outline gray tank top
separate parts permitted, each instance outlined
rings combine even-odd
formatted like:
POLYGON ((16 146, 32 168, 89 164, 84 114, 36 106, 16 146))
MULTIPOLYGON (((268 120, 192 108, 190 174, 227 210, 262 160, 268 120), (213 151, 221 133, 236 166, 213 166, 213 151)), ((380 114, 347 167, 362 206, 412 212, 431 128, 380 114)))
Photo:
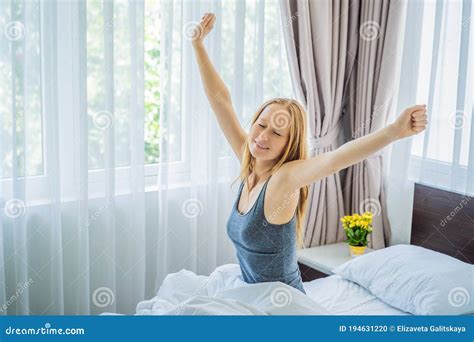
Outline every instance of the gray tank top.
POLYGON ((296 242, 296 212, 288 223, 276 225, 268 222, 264 216, 264 199, 269 178, 264 184, 256 201, 251 209, 245 214, 241 214, 238 210, 238 205, 244 184, 244 182, 241 183, 236 200, 227 224, 227 232, 229 237, 235 245, 237 257, 240 265, 243 280, 248 283, 270 282, 279 281, 294 287, 306 294, 304 290, 302 280, 297 261, 296 242))

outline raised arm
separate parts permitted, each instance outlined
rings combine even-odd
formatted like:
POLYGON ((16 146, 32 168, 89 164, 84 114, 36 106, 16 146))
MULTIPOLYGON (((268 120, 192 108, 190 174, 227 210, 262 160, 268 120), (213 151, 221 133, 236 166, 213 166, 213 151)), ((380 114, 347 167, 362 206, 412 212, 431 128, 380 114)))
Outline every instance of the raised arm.
POLYGON ((210 13, 206 13, 197 28, 193 37, 192 43, 204 88, 206 94, 211 107, 216 116, 218 123, 231 147, 238 158, 240 162, 242 158, 242 149, 247 137, 246 133, 239 123, 237 116, 233 107, 230 93, 223 81, 217 72, 210 59, 204 45, 203 40, 212 29, 216 18, 214 14, 210 13))
POLYGON ((395 122, 377 131, 349 142, 343 145, 339 148, 333 151, 318 155, 307 160, 298 160, 286 163, 281 168, 283 176, 285 177, 286 190, 290 192, 317 181, 351 165, 358 163, 396 140, 420 133, 426 128, 427 122, 426 105, 417 105, 406 109, 397 119, 395 122))

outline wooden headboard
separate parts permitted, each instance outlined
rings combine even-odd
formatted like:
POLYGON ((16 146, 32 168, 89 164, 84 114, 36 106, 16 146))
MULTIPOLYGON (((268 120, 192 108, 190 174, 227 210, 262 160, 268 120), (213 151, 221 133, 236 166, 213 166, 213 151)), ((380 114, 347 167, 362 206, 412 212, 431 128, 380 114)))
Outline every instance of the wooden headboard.
POLYGON ((411 244, 420 246, 446 254, 468 263, 474 264, 474 198, 427 186, 415 183, 413 214, 411 236, 411 244))

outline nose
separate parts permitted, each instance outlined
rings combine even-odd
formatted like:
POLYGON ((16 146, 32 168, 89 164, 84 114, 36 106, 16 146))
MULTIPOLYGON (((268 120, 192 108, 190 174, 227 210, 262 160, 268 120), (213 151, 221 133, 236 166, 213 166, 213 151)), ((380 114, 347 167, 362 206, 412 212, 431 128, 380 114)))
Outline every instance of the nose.
POLYGON ((259 136, 259 140, 264 141, 268 141, 268 133, 266 131, 262 131, 264 132, 261 132, 259 136))

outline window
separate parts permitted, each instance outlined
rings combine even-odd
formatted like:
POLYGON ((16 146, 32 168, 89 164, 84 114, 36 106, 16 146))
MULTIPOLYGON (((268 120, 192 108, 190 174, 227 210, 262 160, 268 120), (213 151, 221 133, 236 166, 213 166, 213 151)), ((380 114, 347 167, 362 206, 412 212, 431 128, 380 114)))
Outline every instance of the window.
MULTIPOLYGON (((44 176, 45 154, 43 140, 41 53, 41 3, 37 1, 11 1, 11 7, 2 5, 1 22, 14 24, 8 31, 21 37, 3 37, 0 46, 3 51, 0 60, 0 127, 2 131, 1 155, 3 164, 1 178, 10 178, 14 167, 19 176, 44 176), (27 21, 35 24, 28 27, 27 39, 22 21, 26 11, 30 17, 27 21), (4 49, 11 49, 7 54, 4 49)), ((245 126, 260 103, 260 98, 266 99, 279 96, 294 97, 285 51, 278 0, 222 1, 222 28, 219 72, 232 93, 243 91, 242 107, 239 112, 241 122, 245 126), (236 58, 235 41, 236 8, 244 8, 245 41, 242 63, 244 71, 241 89, 236 89, 234 63, 236 58)), ((113 97, 114 115, 113 119, 115 152, 114 161, 116 168, 130 165, 129 154, 120 152, 128 150, 131 136, 125 132, 130 124, 128 96, 122 96, 130 90, 130 75, 127 71, 130 63, 130 33, 128 29, 128 1, 113 1, 112 21, 104 19, 104 1, 87 1, 86 11, 87 75, 87 146, 89 171, 98 171, 105 167, 105 137, 102 125, 106 125, 111 115, 103 110, 106 106, 106 86, 111 81, 105 79, 104 68, 113 68, 113 97), (113 66, 107 65, 105 32, 113 28, 113 66)), ((160 41, 160 26, 161 18, 160 1, 150 0, 145 2, 144 52, 145 92, 145 125, 144 129, 145 149, 145 163, 150 165, 158 163, 160 154, 159 142, 161 135, 171 143, 172 151, 166 161, 173 162, 184 161, 182 131, 185 118, 180 110, 181 94, 172 94, 173 102, 177 109, 172 131, 166 132, 160 126, 160 41)), ((180 59, 183 48, 181 29, 182 21, 178 15, 173 25, 177 25, 173 59, 174 82, 182 82, 180 59)), ((219 152, 221 157, 230 157, 233 153, 221 136, 222 144, 219 152)), ((174 1, 174 10, 182 15, 184 1, 174 1)), ((59 86, 64 82, 68 78, 59 78, 59 86)), ((62 10, 59 2, 58 13, 62 10)), ((72 31, 63 34, 70 36, 72 31)))
POLYGON ((30 176, 38 176, 44 174, 41 105, 40 45, 39 26, 39 7, 35 7, 29 12, 31 24, 27 43, 25 41, 26 28, 22 22, 22 16, 25 9, 25 3, 21 1, 12 1, 10 6, 1 5, 0 14, 0 25, 1 31, 0 42, 0 129, 2 137, 0 143, 2 162, 0 178, 11 178, 14 167, 19 177, 30 176), (27 81, 25 77, 25 72, 29 73, 27 81))
POLYGON ((401 97, 406 104, 414 103, 424 103, 428 105, 429 123, 426 131, 412 138, 409 174, 410 180, 451 191, 462 193, 474 193, 474 124, 473 120, 474 104, 474 6, 469 1, 444 1, 409 2, 408 6, 402 74, 401 97))

